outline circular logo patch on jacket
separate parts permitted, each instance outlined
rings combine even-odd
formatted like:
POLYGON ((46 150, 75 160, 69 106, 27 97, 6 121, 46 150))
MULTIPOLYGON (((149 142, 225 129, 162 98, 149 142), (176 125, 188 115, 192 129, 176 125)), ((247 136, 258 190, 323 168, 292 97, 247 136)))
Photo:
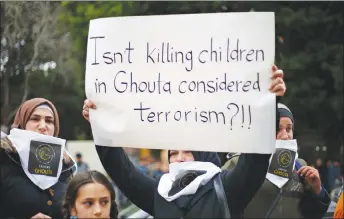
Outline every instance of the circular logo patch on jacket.
POLYGON ((290 151, 288 150, 282 150, 279 154, 277 160, 280 166, 286 168, 291 164, 293 157, 290 151))
POLYGON ((198 175, 195 171, 191 171, 193 172, 188 172, 184 174, 186 175, 183 175, 179 182, 179 187, 184 188, 192 182, 198 175))
POLYGON ((45 144, 41 144, 43 145, 38 146, 36 150, 36 157, 39 162, 44 164, 48 164, 52 161, 55 156, 55 152, 53 148, 49 145, 45 144))
POLYGON ((199 176, 206 173, 206 171, 190 170, 189 170, 181 173, 176 176, 175 180, 172 185, 171 189, 168 194, 170 196, 171 196, 179 192, 187 186, 194 180, 199 176))

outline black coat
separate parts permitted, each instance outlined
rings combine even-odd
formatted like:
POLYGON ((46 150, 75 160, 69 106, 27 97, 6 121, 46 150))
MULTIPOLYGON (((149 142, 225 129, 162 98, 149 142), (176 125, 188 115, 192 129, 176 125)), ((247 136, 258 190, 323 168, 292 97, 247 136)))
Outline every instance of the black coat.
MULTIPOLYGON (((213 184, 213 180, 198 190, 183 208, 180 202, 181 197, 171 202, 167 202, 157 191, 159 180, 156 180, 142 173, 137 169, 133 165, 122 148, 96 146, 98 154, 103 166, 111 178, 123 193, 137 206, 151 215, 157 218, 223 218, 223 214, 220 210, 213 184)), ((264 181, 268 166, 270 155, 258 154, 242 154, 239 160, 237 167, 232 171, 224 171, 220 172, 228 204, 232 216, 238 216, 246 207, 258 190, 264 181)), ((196 161, 204 161, 213 162, 209 160, 202 160, 198 159, 194 156, 196 161)))
POLYGON ((71 160, 68 164, 64 163, 62 172, 59 179, 58 183, 57 183, 49 189, 43 191, 30 180, 26 175, 23 169, 22 169, 19 156, 11 144, 3 139, 1 139, 0 156, 0 219, 25 218, 30 218, 38 213, 42 213, 53 218, 61 218, 61 202, 65 192, 68 180, 72 176, 74 163, 71 160))

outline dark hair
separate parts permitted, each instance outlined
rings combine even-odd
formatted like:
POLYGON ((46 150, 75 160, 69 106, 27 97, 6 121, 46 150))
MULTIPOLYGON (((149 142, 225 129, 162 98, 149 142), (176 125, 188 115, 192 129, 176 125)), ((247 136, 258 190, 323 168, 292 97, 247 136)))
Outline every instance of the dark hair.
POLYGON ((79 173, 74 176, 69 182, 62 205, 62 211, 64 219, 69 219, 71 215, 70 214, 71 209, 75 206, 75 202, 78 194, 79 189, 84 185, 91 183, 98 183, 103 185, 107 188, 110 193, 111 197, 111 203, 110 218, 114 219, 117 218, 118 214, 118 210, 117 205, 115 200, 116 196, 115 195, 115 191, 112 185, 108 179, 101 173, 97 171, 86 171, 88 172, 79 173))

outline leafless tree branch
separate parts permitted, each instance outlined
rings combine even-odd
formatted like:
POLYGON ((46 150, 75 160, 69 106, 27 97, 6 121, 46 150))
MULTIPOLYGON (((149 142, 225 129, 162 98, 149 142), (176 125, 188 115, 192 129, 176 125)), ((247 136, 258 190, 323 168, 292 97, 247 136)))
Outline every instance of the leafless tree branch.
MULTIPOLYGON (((1 75, 1 79, 7 73, 7 79, 13 75, 16 70, 15 66, 22 66, 22 73, 24 77, 23 86, 23 93, 17 105, 27 100, 30 92, 30 76, 38 70, 37 66, 48 61, 53 61, 57 62, 57 67, 63 69, 64 65, 61 63, 69 53, 68 38, 66 42, 66 34, 62 32, 59 26, 59 17, 61 9, 59 2, 17 2, 13 1, 11 2, 1 2, 4 13, 0 18, 3 18, 1 26, 1 57, 7 56, 8 60, 7 64, 9 68, 3 68, 1 75), (29 51, 33 51, 29 60, 25 63, 18 63, 18 51, 22 47, 27 47, 30 46, 29 51)), ((10 99, 10 88, 8 82, 2 81, 2 83, 8 89, 6 100, 10 99)), ((4 121, 4 117, 12 117, 14 110, 7 109, 2 121, 4 121)), ((66 74, 69 72, 64 71, 60 71, 61 74, 66 74)), ((4 109, 8 103, 5 104, 4 109)))

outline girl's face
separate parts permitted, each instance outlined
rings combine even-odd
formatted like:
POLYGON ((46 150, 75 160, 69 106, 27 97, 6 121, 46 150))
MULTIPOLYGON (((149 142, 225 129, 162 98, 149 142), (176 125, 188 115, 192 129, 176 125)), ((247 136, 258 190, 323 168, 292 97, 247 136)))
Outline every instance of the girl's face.
POLYGON ((55 128, 54 117, 53 113, 48 109, 42 108, 37 108, 32 114, 26 124, 25 129, 29 131, 32 131, 37 132, 41 134, 52 136, 54 135, 55 128))
POLYGON ((107 188, 103 185, 98 183, 89 183, 80 187, 76 199, 74 208, 71 209, 70 216, 76 216, 79 218, 110 218, 111 202, 111 197, 110 193, 107 188))

